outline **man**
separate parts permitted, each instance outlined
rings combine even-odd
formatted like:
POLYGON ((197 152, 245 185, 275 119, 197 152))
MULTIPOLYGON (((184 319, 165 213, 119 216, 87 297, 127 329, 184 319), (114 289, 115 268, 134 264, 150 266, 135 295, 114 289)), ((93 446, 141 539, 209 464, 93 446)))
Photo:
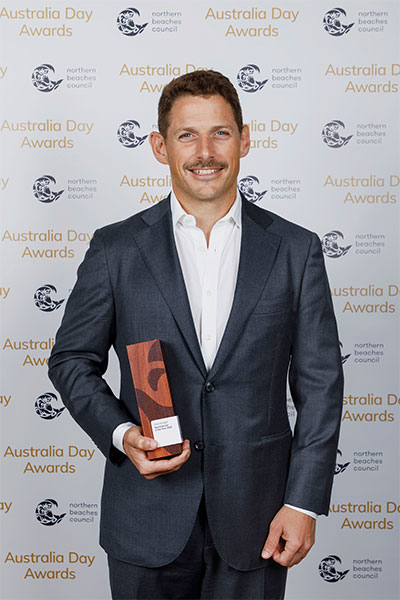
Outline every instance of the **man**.
POLYGON ((50 376, 72 414, 107 457, 102 503, 100 543, 108 554, 113 598, 283 598, 287 568, 299 562, 313 545, 316 514, 327 514, 335 461, 342 400, 342 373, 336 325, 318 236, 244 200, 237 192, 239 161, 249 152, 249 128, 243 124, 237 92, 226 77, 211 70, 184 75, 165 86, 159 105, 159 131, 149 135, 155 159, 171 168, 172 194, 153 208, 96 232, 72 291, 50 360, 50 376), (168 460, 149 461, 146 452, 157 444, 143 436, 125 346, 157 338, 161 339, 174 406, 186 438, 180 455, 168 460), (110 346, 114 345, 121 368, 121 395, 117 400, 103 379, 110 346), (293 440, 286 412, 286 373, 298 414, 293 440))

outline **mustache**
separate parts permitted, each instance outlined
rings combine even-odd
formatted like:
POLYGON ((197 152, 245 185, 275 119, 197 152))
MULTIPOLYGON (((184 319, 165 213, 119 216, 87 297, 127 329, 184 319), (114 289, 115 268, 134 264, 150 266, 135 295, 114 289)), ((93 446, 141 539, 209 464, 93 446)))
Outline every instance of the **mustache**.
POLYGON ((183 168, 189 170, 208 169, 206 168, 213 169, 220 169, 225 168, 229 165, 225 162, 219 162, 212 159, 208 159, 210 160, 204 161, 188 162, 183 165, 183 168))

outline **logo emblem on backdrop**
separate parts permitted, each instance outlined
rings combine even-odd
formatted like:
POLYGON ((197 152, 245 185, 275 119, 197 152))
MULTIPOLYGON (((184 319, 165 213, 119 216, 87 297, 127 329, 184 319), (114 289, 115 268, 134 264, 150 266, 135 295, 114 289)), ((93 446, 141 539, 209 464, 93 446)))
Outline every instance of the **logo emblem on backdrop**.
POLYGON ((141 25, 135 23, 135 17, 140 16, 140 12, 135 8, 130 7, 120 12, 117 18, 117 26, 119 31, 125 35, 130 37, 135 36, 143 32, 148 23, 141 25))
POLYGON ((59 308, 65 299, 57 300, 52 299, 52 295, 57 293, 56 287, 50 284, 45 284, 37 289, 34 294, 34 303, 36 307, 42 311, 47 312, 51 312, 59 308))
POLYGON ((135 148, 143 144, 146 139, 149 135, 141 136, 143 137, 136 136, 135 131, 136 128, 140 128, 139 122, 133 120, 129 120, 124 122, 118 127, 117 134, 119 142, 124 146, 128 148, 135 148))
POLYGON ((344 146, 349 142, 353 135, 346 137, 340 135, 341 130, 345 130, 345 126, 343 122, 339 120, 334 120, 329 122, 323 127, 322 134, 322 138, 324 142, 330 147, 335 148, 340 148, 344 146))
POLYGON ((53 66, 49 64, 41 64, 40 66, 36 67, 32 73, 32 82, 35 88, 42 92, 51 92, 57 89, 63 80, 63 79, 56 81, 51 79, 56 71, 53 66))
POLYGON ((343 233, 337 230, 332 230, 332 231, 324 235, 322 239, 322 249, 325 255, 331 258, 339 258, 343 256, 348 252, 352 245, 346 246, 339 246, 340 241, 344 239, 343 233))
POLYGON ((260 72, 259 66, 253 64, 249 64, 240 69, 237 74, 237 78, 238 86, 246 92, 253 93, 261 90, 267 82, 268 78, 263 81, 257 81, 256 78, 260 72))
POLYGON ((64 517, 66 513, 59 515, 54 514, 53 510, 58 508, 58 503, 53 499, 46 499, 38 503, 35 510, 35 515, 40 524, 47 526, 52 526, 57 524, 61 522, 64 517))
MULTIPOLYGON (((345 471, 350 464, 350 462, 345 463, 341 463, 337 462, 335 466, 334 474, 337 475, 345 471)), ((339 450, 341 449, 337 449, 337 459, 338 461, 341 460, 342 454, 343 453, 339 450)))
POLYGON ((56 192, 51 190, 51 185, 56 183, 56 179, 49 175, 43 175, 35 180, 33 187, 33 192, 36 199, 43 203, 50 203, 57 200, 62 194, 65 191, 63 190, 56 192))
POLYGON ((260 201, 268 191, 267 189, 261 192, 256 191, 254 188, 259 184, 259 179, 255 176, 247 176, 239 180, 238 185, 239 190, 247 200, 253 203, 260 201))
POLYGON ((335 8, 326 12, 323 19, 324 30, 331 35, 337 37, 341 36, 348 33, 355 23, 352 23, 349 25, 345 25, 341 23, 341 19, 346 16, 346 11, 341 8, 335 8))
POLYGON ((41 395, 36 398, 35 403, 35 410, 37 415, 46 420, 51 420, 55 418, 60 416, 65 409, 65 407, 58 408, 54 408, 52 404, 53 402, 57 402, 58 400, 57 396, 53 393, 48 392, 41 395))
MULTIPOLYGON (((351 353, 344 355, 341 352, 341 361, 343 365, 348 359, 351 355, 351 353)), ((343 345, 339 340, 339 343, 341 351, 342 351, 343 347, 343 345)))
POLYGON ((338 556, 330 555, 321 560, 318 568, 320 576, 327 582, 331 582, 335 583, 342 580, 347 574, 350 570, 343 571, 339 571, 335 568, 341 565, 341 560, 338 556))

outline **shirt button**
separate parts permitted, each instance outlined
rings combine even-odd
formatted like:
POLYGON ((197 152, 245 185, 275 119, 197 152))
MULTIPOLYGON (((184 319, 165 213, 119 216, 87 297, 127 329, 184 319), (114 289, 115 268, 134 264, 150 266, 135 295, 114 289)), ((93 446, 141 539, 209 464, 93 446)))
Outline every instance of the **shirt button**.
POLYGON ((208 295, 206 296, 211 296, 212 295, 212 291, 211 290, 207 290, 206 294, 208 295))
POLYGON ((214 386, 213 382, 210 381, 206 383, 205 388, 206 392, 210 393, 214 391, 215 389, 215 384, 214 386))
POLYGON ((203 450, 204 446, 204 442, 201 440, 194 442, 194 448, 198 451, 203 450))
POLYGON ((208 334, 205 335, 205 340, 207 341, 211 341, 212 339, 212 335, 208 334))

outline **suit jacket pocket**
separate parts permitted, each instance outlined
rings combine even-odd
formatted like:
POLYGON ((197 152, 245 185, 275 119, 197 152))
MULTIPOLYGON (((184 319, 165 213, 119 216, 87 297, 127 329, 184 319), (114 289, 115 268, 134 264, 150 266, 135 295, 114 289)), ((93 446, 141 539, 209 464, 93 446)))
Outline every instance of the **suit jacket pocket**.
POLYGON ((274 440, 278 440, 284 438, 289 435, 292 436, 292 432, 290 428, 289 428, 285 430, 285 431, 277 433, 264 435, 265 436, 261 436, 261 440, 269 440, 273 441, 274 440))
POLYGON ((292 290, 291 291, 282 295, 269 298, 270 297, 261 297, 261 298, 256 305, 253 314, 273 314, 282 312, 286 312, 291 309, 294 295, 292 290))

